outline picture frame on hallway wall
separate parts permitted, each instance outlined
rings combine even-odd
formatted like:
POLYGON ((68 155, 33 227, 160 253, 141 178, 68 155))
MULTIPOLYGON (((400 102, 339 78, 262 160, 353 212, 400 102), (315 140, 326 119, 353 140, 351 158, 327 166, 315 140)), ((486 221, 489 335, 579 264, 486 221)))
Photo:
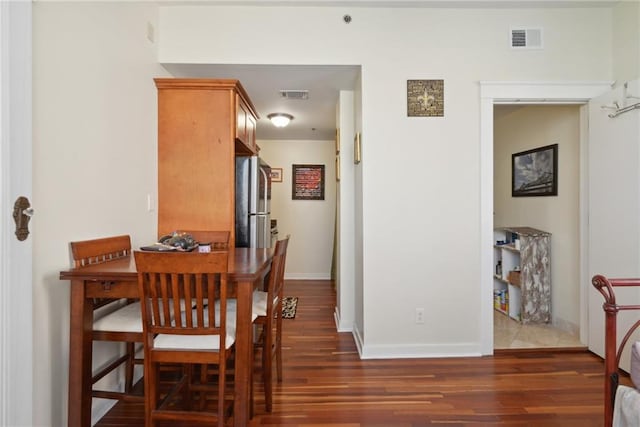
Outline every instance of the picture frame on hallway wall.
POLYGON ((292 200, 325 200, 325 165, 309 164, 294 164, 292 167, 292 200))
POLYGON ((549 145, 513 154, 512 155, 512 197, 558 196, 558 144, 549 145))
POLYGON ((279 183, 283 182, 283 169, 281 168, 271 168, 271 181, 274 182, 279 183))
POLYGON ((407 80, 407 117, 444 117, 444 80, 440 79, 434 80, 407 80))

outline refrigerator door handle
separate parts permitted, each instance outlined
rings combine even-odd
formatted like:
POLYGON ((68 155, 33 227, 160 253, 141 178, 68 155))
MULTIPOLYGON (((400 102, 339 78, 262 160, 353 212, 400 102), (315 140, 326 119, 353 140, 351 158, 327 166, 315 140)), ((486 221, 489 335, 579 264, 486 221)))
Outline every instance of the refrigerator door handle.
POLYGON ((268 204, 268 196, 269 187, 268 189, 269 178, 264 168, 260 167, 258 169, 260 174, 263 176, 263 180, 258 180, 261 184, 260 193, 262 194, 263 200, 264 205, 258 208, 263 212, 269 211, 268 204))

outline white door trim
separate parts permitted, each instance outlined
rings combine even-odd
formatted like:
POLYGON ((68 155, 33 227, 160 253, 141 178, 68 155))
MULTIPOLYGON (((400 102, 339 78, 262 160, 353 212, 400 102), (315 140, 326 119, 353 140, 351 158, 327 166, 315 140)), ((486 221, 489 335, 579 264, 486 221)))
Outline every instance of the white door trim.
MULTIPOLYGON (((591 99, 610 90, 614 82, 602 81, 573 82, 569 81, 547 82, 536 82, 480 81, 480 193, 480 273, 481 299, 480 303, 481 323, 481 351, 483 355, 493 355, 493 307, 492 292, 493 262, 492 258, 493 236, 493 112, 493 104, 585 104, 591 99)), ((581 304, 580 328, 582 337, 588 326, 586 319, 586 288, 589 283, 586 277, 587 268, 584 257, 580 257, 580 298, 581 304)), ((580 202, 580 246, 583 255, 588 247, 586 234, 587 204, 580 202)), ((581 137, 581 156, 586 156, 586 137, 581 137)), ((587 196, 585 184, 581 183, 581 201, 587 196)))
POLYGON ((32 67, 32 2, 14 2, 0 1, 0 184, 1 188, 0 211, 1 224, 0 231, 0 376, 0 426, 33 426, 33 359, 32 236, 22 242, 17 240, 14 232, 13 205, 18 196, 32 197, 32 67))

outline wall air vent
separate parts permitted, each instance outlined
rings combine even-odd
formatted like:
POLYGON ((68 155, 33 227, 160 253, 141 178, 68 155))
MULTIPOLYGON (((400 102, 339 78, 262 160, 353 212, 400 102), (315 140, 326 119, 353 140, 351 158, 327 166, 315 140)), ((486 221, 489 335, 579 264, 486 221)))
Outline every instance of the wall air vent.
POLYGON ((512 49, 543 49, 543 33, 542 28, 511 28, 510 33, 510 44, 512 49))
POLYGON ((309 91, 307 90, 280 90, 280 94, 281 98, 287 99, 304 100, 308 99, 309 97, 309 91))

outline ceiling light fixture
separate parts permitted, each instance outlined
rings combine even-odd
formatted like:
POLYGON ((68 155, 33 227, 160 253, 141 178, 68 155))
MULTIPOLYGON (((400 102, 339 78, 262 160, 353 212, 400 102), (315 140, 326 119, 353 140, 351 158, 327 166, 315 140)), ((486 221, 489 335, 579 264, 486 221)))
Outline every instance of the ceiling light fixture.
POLYGON ((292 115, 284 113, 272 113, 267 115, 267 118, 272 122, 274 126, 279 127, 286 127, 289 123, 294 118, 292 115))

